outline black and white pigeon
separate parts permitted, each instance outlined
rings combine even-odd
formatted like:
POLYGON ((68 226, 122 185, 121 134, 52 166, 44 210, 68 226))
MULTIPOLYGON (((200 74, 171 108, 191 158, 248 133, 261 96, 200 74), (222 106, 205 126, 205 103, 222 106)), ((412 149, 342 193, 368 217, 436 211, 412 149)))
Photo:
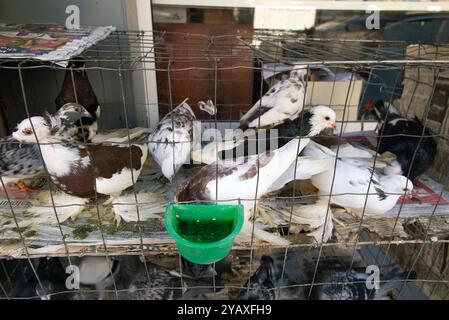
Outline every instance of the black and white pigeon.
MULTIPOLYGON (((30 191, 35 191, 35 189, 21 183, 19 189, 14 188, 14 184, 18 183, 20 180, 32 178, 44 174, 43 164, 40 155, 38 144, 28 144, 22 145, 12 135, 4 138, 0 139, 0 175, 6 187, 9 196, 15 198, 20 198, 26 196, 25 192, 30 191)), ((76 140, 77 136, 76 133, 78 129, 77 120, 84 118, 89 118, 90 114, 81 106, 73 103, 67 103, 59 109, 55 116, 51 116, 47 113, 46 115, 57 129, 57 134, 62 136, 67 139, 72 139, 76 140)), ((89 139, 95 135, 96 131, 92 129, 89 134, 89 139)), ((25 118, 24 122, 29 121, 25 118)))
POLYGON ((71 60, 68 65, 65 74, 62 86, 58 95, 55 100, 55 103, 58 109, 68 103, 76 103, 82 106, 90 113, 90 117, 86 117, 78 120, 76 124, 78 131, 72 133, 76 134, 76 138, 80 141, 88 140, 92 130, 97 131, 97 122, 100 115, 101 108, 98 101, 95 93, 87 75, 85 68, 86 67, 84 59, 80 57, 78 57, 71 60))
POLYGON ((26 282, 20 284, 11 290, 8 297, 15 298, 26 298, 36 300, 42 299, 43 300, 61 300, 70 299, 73 293, 65 286, 67 275, 58 257, 55 258, 41 258, 36 269, 36 273, 29 277, 26 282))
POLYGON ((370 277, 372 273, 367 273, 365 268, 357 268, 347 269, 340 267, 328 268, 319 269, 318 275, 312 288, 310 298, 314 300, 387 300, 391 299, 388 295, 392 290, 400 288, 404 280, 416 278, 416 273, 412 272, 401 272, 399 268, 394 268, 387 272, 379 275, 379 288, 372 287, 369 289, 367 285, 367 280, 370 285, 374 285, 370 277))
POLYGON ((240 120, 240 128, 244 131, 249 128, 259 128, 275 126, 287 120, 295 120, 303 109, 305 94, 305 77, 307 73, 307 66, 303 65, 297 65, 291 70, 288 78, 277 83, 263 96, 253 106, 240 120))
POLYGON ((379 99, 375 104, 370 101, 365 107, 366 112, 372 109, 382 125, 378 132, 380 141, 378 153, 383 153, 387 151, 393 153, 397 159, 392 164, 392 166, 386 167, 385 174, 401 174, 413 179, 427 171, 431 166, 435 158, 437 150, 437 144, 429 128, 425 128, 418 118, 408 118, 401 116, 399 112, 391 105, 379 99), (427 137, 419 138, 423 135, 427 137))
POLYGON ((62 106, 55 114, 52 118, 55 120, 55 126, 59 127, 58 134, 67 139, 71 139, 83 143, 91 142, 92 140, 97 134, 98 125, 95 117, 81 105, 73 102, 69 102, 62 106))
POLYGON ((73 142, 55 134, 57 129, 49 117, 36 116, 24 120, 18 124, 17 129, 13 134, 14 138, 24 143, 36 143, 36 135, 41 145, 42 156, 51 179, 58 189, 75 199, 79 199, 79 205, 74 210, 74 214, 78 214, 89 199, 95 197, 96 193, 103 195, 108 195, 112 198, 105 203, 113 202, 114 198, 120 196, 122 191, 132 186, 136 183, 148 154, 146 143, 139 144, 125 145, 106 143, 90 144, 86 145, 73 142), (33 127, 29 124, 31 120, 33 127))
MULTIPOLYGON (((275 183, 281 187, 291 180, 283 182, 278 180, 286 170, 291 169, 299 153, 309 142, 311 136, 319 134, 323 129, 335 127, 335 113, 332 109, 325 107, 316 107, 307 112, 308 121, 303 130, 296 130, 291 129, 293 133, 290 141, 278 149, 246 157, 239 158, 235 161, 225 160, 220 160, 205 166, 197 173, 178 191, 176 199, 179 202, 187 202, 212 203, 224 201, 228 204, 236 204, 240 203, 244 206, 245 216, 245 221, 241 235, 248 236, 253 232, 251 217, 258 199, 273 189, 270 187, 275 183)), ((289 241, 255 227, 253 235, 265 241, 285 245, 289 241)))
POLYGON ((89 256, 81 258, 81 259, 78 265, 80 278, 80 284, 87 286, 91 286, 95 288, 99 293, 99 300, 103 299, 105 291, 104 290, 116 283, 118 279, 120 270, 120 264, 118 260, 113 259, 104 257, 96 256, 89 256))
POLYGON ((239 300, 276 300, 278 291, 275 287, 278 286, 278 282, 281 277, 281 271, 276 268, 273 258, 267 255, 263 255, 260 260, 260 265, 255 272, 245 284, 241 290, 237 298, 239 300))
MULTIPOLYGON (((197 126, 195 125, 196 117, 192 109, 187 103, 188 97, 161 120, 153 132, 149 136, 149 151, 160 167, 163 175, 169 180, 172 181, 174 175, 176 174, 183 164, 189 163, 194 136, 198 137, 199 132, 197 126)), ((200 110, 205 111, 211 115, 213 115, 218 111, 210 99, 205 103, 201 101, 198 103, 200 110)))

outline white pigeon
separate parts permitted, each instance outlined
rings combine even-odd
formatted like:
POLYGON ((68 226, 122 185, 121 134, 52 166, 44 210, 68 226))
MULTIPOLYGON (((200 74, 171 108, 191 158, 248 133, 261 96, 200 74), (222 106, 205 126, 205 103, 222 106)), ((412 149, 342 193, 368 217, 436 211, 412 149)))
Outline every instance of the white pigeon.
MULTIPOLYGON (((278 179, 294 162, 298 154, 310 141, 309 134, 305 134, 303 138, 293 138, 282 147, 273 151, 268 151, 260 155, 255 155, 235 161, 222 160, 203 167, 177 194, 176 201, 181 202, 208 202, 213 203, 217 200, 232 204, 240 203, 244 205, 245 213, 245 222, 242 233, 249 236, 252 231, 252 223, 248 220, 252 217, 252 213, 258 199, 266 194, 275 182, 279 185, 283 185, 278 179)), ((335 112, 329 108, 320 107, 315 114, 313 108, 309 111, 312 115, 308 132, 316 135, 323 130, 335 126, 335 112)), ((268 242, 285 245, 288 241, 265 231, 255 228, 255 236, 268 242)))
MULTIPOLYGON (((190 159, 190 155, 192 150, 193 138, 199 135, 198 127, 194 124, 196 117, 192 109, 187 103, 188 97, 161 120, 156 128, 149 136, 149 151, 155 160, 161 168, 162 173, 170 182, 182 165, 188 163, 190 159)), ((213 115, 218 111, 210 99, 207 103, 201 102, 198 103, 200 110, 205 111, 211 115, 213 115)))
POLYGON ((263 96, 253 106, 240 120, 240 128, 244 131, 249 128, 260 128, 270 126, 275 126, 287 120, 295 120, 303 109, 305 94, 305 79, 307 72, 307 66, 303 65, 296 65, 290 73, 289 78, 281 81, 276 84, 263 96))
MULTIPOLYGON (((410 196, 413 189, 413 183, 405 177, 400 175, 395 175, 385 176, 373 169, 363 162, 357 160, 346 158, 340 158, 336 159, 336 154, 327 148, 316 143, 312 142, 302 151, 304 155, 317 159, 333 158, 336 162, 335 169, 335 178, 333 167, 331 169, 312 176, 311 181, 314 186, 319 189, 318 193, 320 197, 328 198, 331 193, 331 203, 348 209, 357 214, 364 212, 368 215, 373 214, 382 214, 392 209, 401 196, 410 196)), ((304 211, 308 206, 304 206, 304 211)))
MULTIPOLYGON (((31 117, 18 124, 17 129, 13 134, 14 138, 25 143, 36 143, 36 136, 39 141, 43 159, 47 170, 53 183, 62 191, 74 197, 85 198, 93 198, 97 193, 111 196, 110 201, 119 196, 122 191, 136 183, 142 169, 148 153, 146 144, 135 144, 123 146, 111 143, 80 145, 64 139, 55 134, 55 129, 51 120, 43 117, 31 117)), ((79 213, 79 205, 73 211, 74 216, 79 213)))

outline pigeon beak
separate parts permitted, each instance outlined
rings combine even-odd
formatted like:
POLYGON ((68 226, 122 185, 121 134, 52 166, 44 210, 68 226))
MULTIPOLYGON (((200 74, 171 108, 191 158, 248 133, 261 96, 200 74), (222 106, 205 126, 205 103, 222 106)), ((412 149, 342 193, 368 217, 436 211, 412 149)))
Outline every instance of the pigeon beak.
POLYGON ((334 134, 339 132, 336 122, 334 122, 333 124, 332 122, 331 128, 333 129, 334 133, 334 134))

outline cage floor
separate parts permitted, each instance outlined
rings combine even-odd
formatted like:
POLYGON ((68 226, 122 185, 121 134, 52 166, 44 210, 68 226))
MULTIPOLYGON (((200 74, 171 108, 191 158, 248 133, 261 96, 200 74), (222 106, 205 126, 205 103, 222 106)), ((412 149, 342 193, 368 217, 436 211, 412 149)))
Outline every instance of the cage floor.
MULTIPOLYGON (((135 186, 139 204, 140 224, 137 218, 136 209, 122 214, 120 223, 117 222, 111 205, 103 205, 107 197, 98 197, 98 207, 93 200, 88 203, 74 221, 58 211, 69 206, 64 201, 56 208, 61 224, 57 222, 47 186, 27 200, 11 200, 14 216, 6 199, 0 199, 0 257, 15 257, 66 256, 68 250, 71 255, 100 254, 107 252, 112 255, 141 254, 143 249, 144 254, 176 253, 174 241, 168 234, 163 223, 163 213, 166 205, 174 196, 175 190, 197 171, 201 166, 185 166, 179 173, 173 183, 169 183, 161 176, 157 167, 150 159, 147 163, 135 186)), ((336 220, 333 239, 324 246, 347 245, 356 242, 360 245, 375 243, 434 241, 445 238, 449 233, 449 193, 445 192, 441 198, 435 193, 443 187, 428 176, 422 176, 417 183, 421 203, 399 203, 388 213, 381 216, 366 216, 361 220, 340 209, 332 209, 336 220), (356 238, 360 229, 368 231, 371 236, 371 241, 362 241, 356 238), (423 239, 427 227, 429 237, 423 239)), ((261 207, 268 204, 272 209, 271 214, 287 210, 293 205, 304 204, 304 198, 286 199, 282 195, 291 195, 292 184, 288 184, 281 192, 259 202, 261 207)), ((296 225, 289 236, 293 247, 310 247, 315 245, 311 237, 306 236, 307 226, 296 225)), ((128 207, 135 207, 134 193, 129 190, 124 193, 123 204, 128 203, 128 207)), ((251 245, 255 248, 276 247, 269 243, 256 241, 251 245)), ((235 249, 250 249, 250 243, 235 244, 235 249)), ((281 225, 287 224, 288 220, 284 215, 284 220, 274 219, 281 225)), ((305 187, 302 182, 296 190, 305 187)), ((279 226, 270 225, 273 231, 279 226)))

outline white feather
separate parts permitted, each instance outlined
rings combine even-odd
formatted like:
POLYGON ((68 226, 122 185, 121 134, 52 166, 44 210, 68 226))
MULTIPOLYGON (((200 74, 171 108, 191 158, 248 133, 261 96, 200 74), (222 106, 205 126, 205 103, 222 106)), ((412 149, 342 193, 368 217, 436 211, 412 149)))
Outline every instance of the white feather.
MULTIPOLYGON (((78 150, 74 148, 70 148, 60 144, 59 145, 60 141, 53 139, 47 139, 41 142, 48 143, 53 143, 51 144, 42 144, 41 149, 42 155, 46 166, 49 173, 53 175, 64 176, 70 174, 71 168, 72 163, 78 160, 81 160, 78 150)), ((86 155, 86 160, 82 162, 84 165, 89 164, 89 159, 86 155)))
MULTIPOLYGON (((143 221, 154 218, 161 218, 160 214, 164 213, 167 202, 165 195, 160 192, 140 192, 136 193, 140 220, 143 221)), ((126 222, 138 222, 138 217, 134 193, 131 192, 115 198, 112 202, 114 212, 115 212, 117 224, 122 219, 126 222)))
MULTIPOLYGON (((382 214, 392 209, 401 195, 404 195, 404 189, 407 188, 409 193, 413 188, 412 182, 405 177, 398 175, 388 176, 384 176, 373 170, 370 166, 363 162, 346 158, 337 159, 335 173, 332 169, 315 175, 311 178, 312 184, 319 189, 319 195, 326 196, 332 193, 331 202, 340 206, 353 209, 357 213, 362 212, 365 206, 365 214, 382 214)), ((325 147, 311 142, 304 150, 304 154, 317 159, 333 157, 333 161, 335 161, 334 153, 325 147)))
POLYGON ((73 220, 82 212, 89 200, 90 199, 75 197, 62 192, 53 192, 54 210, 53 207, 53 203, 51 199, 50 191, 44 191, 39 193, 39 195, 34 204, 34 206, 27 210, 34 215, 33 220, 33 224, 57 224, 57 220, 55 214, 55 209, 61 224, 69 218, 73 220))
POLYGON ((249 243, 253 234, 255 239, 258 239, 275 245, 284 246, 289 245, 290 241, 286 238, 282 238, 279 234, 274 234, 261 229, 257 224, 254 224, 250 221, 245 221, 244 225, 241 232, 239 234, 234 240, 238 243, 244 242, 249 243))
POLYGON ((338 147, 338 156, 340 157, 357 158, 373 158, 373 152, 366 148, 358 147, 356 147, 349 143, 346 143, 339 146, 333 146, 332 145, 331 150, 336 153, 338 147))
POLYGON ((309 157, 299 157, 296 166, 296 175, 295 172, 295 162, 293 162, 285 172, 272 184, 268 190, 270 192, 278 190, 285 186, 288 183, 294 180, 303 180, 310 179, 314 175, 322 172, 331 169, 334 163, 332 159, 313 159, 309 157))

